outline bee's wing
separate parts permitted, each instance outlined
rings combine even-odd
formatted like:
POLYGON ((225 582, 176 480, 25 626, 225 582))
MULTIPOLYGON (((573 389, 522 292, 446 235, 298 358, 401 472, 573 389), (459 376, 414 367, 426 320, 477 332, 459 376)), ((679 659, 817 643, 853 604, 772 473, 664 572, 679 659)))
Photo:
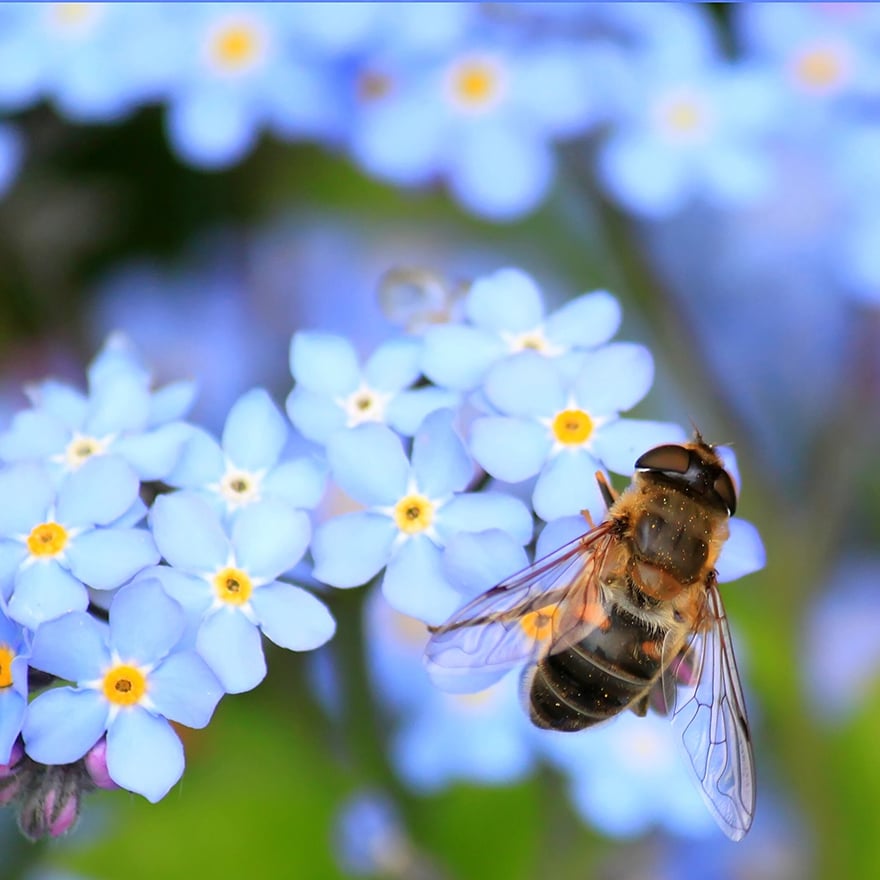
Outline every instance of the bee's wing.
POLYGON ((735 841, 743 838, 751 826, 755 804, 755 781, 752 745, 744 697, 736 666, 728 624, 716 582, 714 576, 709 581, 703 619, 688 644, 676 653, 663 677, 665 703, 673 725, 680 736, 690 767, 696 778, 706 805, 726 835, 735 841))
POLYGON ((488 687, 513 668, 533 660, 549 648, 569 639, 576 640, 575 631, 584 632, 595 625, 595 613, 590 613, 600 604, 601 588, 598 577, 613 541, 610 522, 606 521, 479 596, 434 630, 426 649, 426 665, 433 680, 442 689, 457 692, 474 692, 488 687))

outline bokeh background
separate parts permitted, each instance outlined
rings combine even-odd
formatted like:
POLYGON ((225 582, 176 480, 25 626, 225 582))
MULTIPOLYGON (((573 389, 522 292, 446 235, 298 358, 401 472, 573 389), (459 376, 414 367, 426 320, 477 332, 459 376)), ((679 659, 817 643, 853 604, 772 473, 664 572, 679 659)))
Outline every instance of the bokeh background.
POLYGON ((767 549, 767 568, 724 589, 752 717, 760 785, 755 825, 745 842, 731 845, 687 800, 663 768, 676 757, 650 720, 621 719, 566 756, 551 757, 524 732, 515 696, 499 707, 451 707, 416 676, 420 636, 364 590, 325 595, 340 625, 332 645, 310 658, 270 652, 270 675, 259 690, 224 701, 208 729, 188 734, 185 779, 157 806, 124 791, 94 795, 72 835, 36 846, 21 839, 7 810, 0 814, 0 877, 165 878, 242 876, 504 878, 874 877, 880 869, 880 688, 880 468, 880 7, 867 4, 364 4, 4 4, 0 10, 0 385, 3 424, 25 404, 21 384, 51 374, 81 384, 83 369, 111 329, 130 334, 159 380, 195 376, 201 389, 193 419, 215 431, 241 392, 262 384, 282 403, 291 385, 286 352, 294 330, 342 332, 366 355, 404 320, 385 274, 396 267, 431 273, 432 283, 411 285, 417 298, 512 264, 535 277, 552 307, 584 291, 605 288, 620 297, 626 315, 620 337, 648 344, 657 359, 657 381, 638 416, 697 424, 708 439, 734 445, 742 478, 741 513, 759 527, 767 549))

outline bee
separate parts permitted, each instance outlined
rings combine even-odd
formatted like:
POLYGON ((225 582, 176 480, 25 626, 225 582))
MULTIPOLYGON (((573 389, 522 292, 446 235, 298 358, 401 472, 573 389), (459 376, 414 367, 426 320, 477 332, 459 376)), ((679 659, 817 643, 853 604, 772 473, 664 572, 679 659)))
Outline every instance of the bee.
POLYGON ((468 691, 484 689, 511 669, 524 664, 523 695, 532 722, 543 729, 581 731, 629 709, 643 717, 651 707, 670 717, 707 807, 725 834, 735 841, 743 838, 752 823, 755 801, 754 759, 746 709, 715 569, 738 500, 735 485, 717 452, 697 432, 692 442, 657 446, 638 457, 631 484, 618 496, 600 472, 596 476, 608 509, 604 520, 595 526, 585 511, 590 528, 585 534, 485 592, 431 632, 425 659, 434 680, 447 690, 468 691))

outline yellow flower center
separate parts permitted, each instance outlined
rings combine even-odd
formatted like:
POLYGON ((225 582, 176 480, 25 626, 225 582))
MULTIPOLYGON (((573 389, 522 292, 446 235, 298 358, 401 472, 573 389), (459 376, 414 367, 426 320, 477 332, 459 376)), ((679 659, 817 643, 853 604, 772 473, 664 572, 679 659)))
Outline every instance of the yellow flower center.
POLYGON ((685 100, 679 100, 673 102, 665 108, 664 117, 667 127, 676 132, 683 134, 692 133, 702 126, 704 121, 704 115, 699 106, 694 102, 685 100))
POLYGON ((218 572, 213 579, 214 586, 217 596, 222 602, 232 605, 242 605, 248 602, 253 590, 253 585, 249 576, 241 570, 234 568, 227 568, 218 572))
POLYGON ((408 534, 414 534, 425 530, 432 524, 434 512, 433 506, 429 499, 422 495, 412 494, 400 499, 395 507, 394 519, 399 529, 408 534))
POLYGON ((121 664, 114 667, 105 674, 103 682, 103 691, 106 698, 109 702, 118 706, 130 706, 138 704, 144 696, 147 690, 147 682, 146 677, 142 671, 133 665, 121 664))
POLYGON ((839 52, 828 46, 810 48, 799 54, 793 61, 792 68, 795 79, 808 90, 817 92, 826 91, 834 87, 843 79, 845 71, 844 59, 839 52))
POLYGON ((68 465, 72 469, 76 469, 92 456, 105 453, 106 444, 94 437, 77 435, 71 441, 68 445, 65 452, 65 459, 68 465))
POLYGON ((522 629, 530 639, 540 641, 552 637, 555 620, 558 612, 558 605, 551 604, 523 616, 519 622, 522 629))
POLYGON ((68 541, 68 534, 64 527, 54 522, 45 522, 34 527, 27 538, 27 545, 30 553, 36 557, 49 557, 58 555, 63 551, 68 541))
POLYGON ((215 30, 210 42, 210 56, 217 68, 226 72, 239 73, 253 67, 264 52, 264 39, 258 28, 253 23, 241 20, 227 23, 215 30))
POLYGON ((495 60, 482 57, 472 57, 460 61, 451 68, 449 76, 449 86, 452 99, 458 106, 473 111, 481 111, 496 103, 501 97, 503 80, 501 68, 495 60))
POLYGON ((52 25, 60 31, 73 35, 84 32, 97 17, 100 8, 97 4, 72 2, 70 3, 53 3, 49 8, 49 17, 52 25))
POLYGON ((557 441, 566 445, 580 445, 586 442, 592 434, 594 426, 592 418, 584 411, 577 409, 568 409, 558 413, 555 417, 552 424, 552 431, 557 441))
POLYGON ((0 689, 11 686, 13 682, 12 673, 12 663, 16 655, 10 646, 0 642, 0 689))

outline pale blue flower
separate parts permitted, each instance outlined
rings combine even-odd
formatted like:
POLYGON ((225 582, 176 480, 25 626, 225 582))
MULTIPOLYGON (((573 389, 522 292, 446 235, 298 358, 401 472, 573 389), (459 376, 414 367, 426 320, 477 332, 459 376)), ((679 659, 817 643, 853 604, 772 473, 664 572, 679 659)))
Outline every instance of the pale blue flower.
POLYGON ((5 614, 0 607, 0 765, 8 764, 13 747, 20 732, 25 715, 28 699, 28 662, 29 649, 24 628, 5 614))

